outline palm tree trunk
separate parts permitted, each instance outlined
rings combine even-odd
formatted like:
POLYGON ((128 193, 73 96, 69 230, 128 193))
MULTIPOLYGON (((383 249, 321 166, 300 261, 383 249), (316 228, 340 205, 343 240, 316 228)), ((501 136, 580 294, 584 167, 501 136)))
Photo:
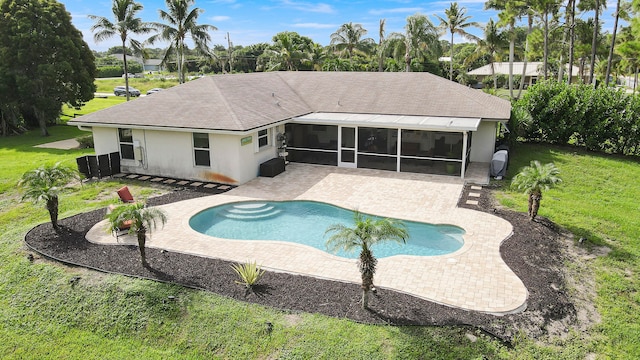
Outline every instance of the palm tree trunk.
POLYGON ((541 193, 537 192, 532 192, 529 197, 529 214, 530 220, 534 220, 537 216, 540 205, 541 197, 542 197, 541 193))
POLYGON ((614 25, 608 59, 606 72, 605 77, 605 85, 608 86, 609 84, 609 76, 611 72, 611 68, 616 38, 617 29, 619 17, 620 4, 620 0, 618 0, 616 9, 614 25))
POLYGON ((491 66, 491 73, 493 80, 494 85, 494 89, 497 89, 497 77, 495 73, 494 63, 496 62, 492 61, 491 66))
POLYGON ((520 82, 518 94, 517 98, 520 98, 523 90, 524 84, 526 77, 526 72, 528 59, 529 43, 529 35, 531 34, 533 25, 533 18, 530 12, 528 18, 528 23, 527 36, 525 42, 525 50, 523 62, 523 67, 520 82))
POLYGON ((510 94, 510 98, 513 99, 513 67, 515 47, 515 28, 513 22, 511 25, 510 34, 509 57, 509 85, 508 83, 510 94))
POLYGON ((125 86, 126 100, 129 101, 130 99, 129 89, 128 64, 127 65, 126 46, 124 38, 122 41, 123 57, 124 70, 125 78, 125 86))
POLYGON ((544 48, 543 69, 543 75, 545 80, 547 79, 548 67, 548 36, 549 32, 548 25, 548 11, 545 10, 544 19, 544 48))
POLYGON ((411 66, 410 68, 411 60, 410 51, 411 49, 409 45, 406 46, 405 59, 405 72, 411 72, 411 66))
POLYGON ((573 69, 574 55, 575 33, 575 6, 576 0, 570 0, 571 4, 570 27, 570 42, 569 49, 568 72, 568 84, 572 84, 573 69))
POLYGON ((377 261, 371 252, 368 248, 364 247, 361 252, 359 258, 359 264, 361 275, 362 282, 361 287, 363 292, 362 297, 362 309, 368 309, 368 294, 371 289, 373 285, 373 277, 375 273, 375 269, 377 261))
POLYGON ((452 31, 451 34, 451 40, 450 45, 451 43, 450 56, 450 81, 453 81, 453 63, 454 47, 453 49, 454 43, 454 35, 452 31))
POLYGON ((146 229, 143 225, 138 229, 137 233, 137 237, 142 264, 146 264, 145 248, 146 238, 146 229))
POLYGON ((46 206, 49 213, 52 226, 55 230, 59 230, 58 221, 58 196, 54 196, 47 200, 46 206))
POLYGON ((596 0, 595 3, 594 29, 593 33, 592 44, 591 61, 589 78, 589 82, 595 86, 594 75, 596 55, 597 43, 598 32, 599 22, 599 15, 600 1, 596 0))

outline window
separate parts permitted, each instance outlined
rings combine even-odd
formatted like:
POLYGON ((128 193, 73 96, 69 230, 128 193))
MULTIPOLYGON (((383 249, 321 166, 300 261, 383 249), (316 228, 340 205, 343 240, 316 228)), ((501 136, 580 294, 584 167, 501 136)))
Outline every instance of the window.
POLYGON ((210 164, 209 135, 205 133, 193 133, 193 141, 195 164, 197 166, 205 166, 209 168, 210 164))
POLYGON ((124 159, 135 160, 134 153, 134 149, 132 133, 132 129, 127 129, 119 128, 118 131, 120 146, 120 150, 121 158, 124 159))
POLYGON ((258 148, 262 148, 269 145, 269 133, 268 129, 264 129, 266 130, 260 130, 258 133, 258 148))

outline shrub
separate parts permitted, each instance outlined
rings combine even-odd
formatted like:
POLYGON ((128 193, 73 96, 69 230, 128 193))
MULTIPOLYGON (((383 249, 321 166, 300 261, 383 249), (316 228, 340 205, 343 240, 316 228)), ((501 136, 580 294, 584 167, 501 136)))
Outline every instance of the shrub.
POLYGON ((86 135, 82 136, 76 137, 76 142, 77 140, 79 144, 79 148, 84 149, 93 148, 94 146, 94 140, 92 135, 86 135))
POLYGON ((256 262, 248 262, 243 264, 235 264, 231 266, 232 268, 240 278, 240 281, 236 281, 236 283, 244 285, 247 289, 251 289, 260 279, 264 275, 265 271, 258 266, 257 266, 256 262))

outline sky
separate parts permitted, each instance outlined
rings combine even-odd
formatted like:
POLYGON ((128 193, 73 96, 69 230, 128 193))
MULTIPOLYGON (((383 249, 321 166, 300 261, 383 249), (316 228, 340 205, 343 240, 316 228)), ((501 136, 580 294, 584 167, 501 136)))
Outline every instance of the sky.
MULTIPOLYGON (((198 20, 198 24, 207 24, 215 26, 219 30, 211 32, 212 45, 222 45, 227 47, 227 32, 233 45, 245 46, 262 42, 271 43, 274 35, 283 31, 292 31, 311 38, 314 42, 324 45, 329 45, 331 35, 343 24, 351 22, 362 25, 368 32, 366 36, 378 41, 379 20, 385 19, 385 31, 387 35, 393 32, 402 32, 408 16, 418 13, 427 15, 436 26, 440 23, 436 16, 444 17, 444 10, 450 6, 451 1, 371 0, 327 0, 323 1, 291 0, 195 0, 195 6, 203 10, 198 20)), ((93 50, 104 51, 113 46, 119 46, 119 37, 114 37, 96 44, 90 29, 93 23, 87 15, 97 15, 113 19, 111 0, 57 0, 63 4, 71 15, 74 26, 82 31, 85 40, 93 50)), ((491 17, 497 22, 497 12, 483 10, 485 0, 463 0, 457 1, 460 8, 464 8, 472 20, 484 26, 491 17)), ((165 0, 137 0, 144 8, 139 14, 143 21, 152 22, 161 22, 158 13, 158 9, 166 9, 165 0)), ((615 0, 608 0, 607 9, 601 18, 604 20, 603 30, 611 32, 614 20, 612 15, 616 5, 615 0)), ((472 28, 469 32, 477 36, 482 37, 482 30, 472 28)), ((594 13, 587 13, 579 16, 584 19, 592 17, 594 13)), ((466 42, 461 37, 455 37, 455 43, 466 42)), ((133 37, 138 40, 145 40, 144 37, 133 37)))

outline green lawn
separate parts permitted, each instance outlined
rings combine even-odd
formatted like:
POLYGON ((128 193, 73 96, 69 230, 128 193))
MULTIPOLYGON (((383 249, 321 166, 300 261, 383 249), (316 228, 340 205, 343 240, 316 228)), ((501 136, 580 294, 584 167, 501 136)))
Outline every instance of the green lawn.
MULTIPOLYGON (((463 327, 401 327, 364 325, 314 314, 290 313, 232 300, 213 294, 145 280, 134 279, 63 266, 51 261, 29 262, 23 240, 25 233, 35 225, 49 220, 44 206, 19 202, 20 194, 15 185, 22 173, 43 163, 60 161, 73 165, 76 157, 91 150, 58 150, 34 148, 35 144, 73 137, 82 133, 75 128, 61 125, 50 128, 51 137, 41 138, 37 130, 20 137, 0 138, 0 295, 0 357, 11 359, 52 359, 191 358, 374 359, 416 358, 435 359, 584 359, 589 351, 606 358, 640 358, 640 346, 637 341, 640 330, 640 296, 638 280, 640 265, 637 237, 640 232, 637 216, 640 200, 638 161, 541 145, 521 145, 512 151, 510 174, 533 159, 556 162, 565 181, 561 186, 544 194, 540 214, 589 239, 588 244, 609 245, 614 250, 607 256, 591 261, 586 265, 597 277, 597 305, 603 320, 586 334, 571 334, 565 339, 550 339, 543 344, 522 338, 509 348, 486 336, 463 327), (473 344, 464 336, 469 331, 480 339, 473 344), (270 335, 265 332, 265 322, 272 322, 274 329, 270 335), (74 285, 68 280, 78 275, 82 279, 74 285)), ((65 189, 60 202, 61 218, 105 206, 116 198, 114 192, 121 184, 114 181, 97 181, 65 189)), ((526 196, 504 189, 498 193, 503 204, 524 212, 526 196)), ((138 185, 133 191, 150 197, 158 191, 138 185)))
MULTIPOLYGON (((165 79, 167 80, 148 78, 130 78, 129 81, 130 86, 140 90, 143 95, 151 88, 168 88, 177 85, 178 83, 177 79, 165 79)), ((113 93, 114 87, 122 85, 123 87, 125 84, 125 79, 110 79, 96 79, 95 83, 97 87, 97 92, 104 93, 113 93)))

